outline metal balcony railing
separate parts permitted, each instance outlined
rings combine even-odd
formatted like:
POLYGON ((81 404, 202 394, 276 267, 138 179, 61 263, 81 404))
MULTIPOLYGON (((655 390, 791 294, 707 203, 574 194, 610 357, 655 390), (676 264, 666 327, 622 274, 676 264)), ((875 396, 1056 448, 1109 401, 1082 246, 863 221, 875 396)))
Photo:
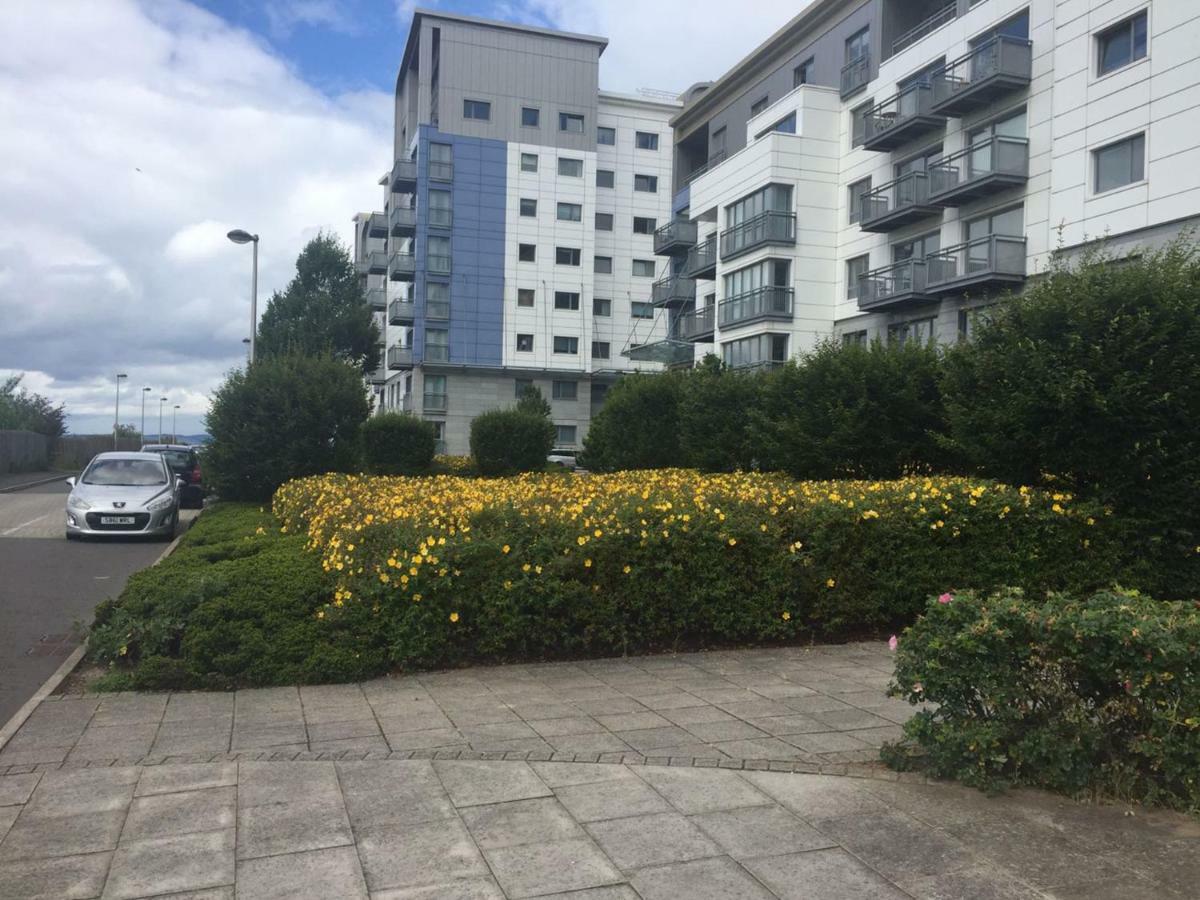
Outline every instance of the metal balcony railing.
POLYGON ((794 244, 796 220, 795 214, 778 211, 765 211, 720 233, 720 254, 722 261, 747 252, 757 247, 768 244, 794 244))
POLYGON ((365 293, 367 304, 370 309, 380 311, 385 310, 387 306, 386 291, 386 287, 374 287, 368 289, 365 293))
POLYGON ((860 198, 859 223, 863 231, 887 231, 924 217, 940 213, 939 208, 929 203, 929 177, 925 171, 913 171, 871 190, 860 198))
POLYGON ((693 181, 717 166, 727 158, 727 150, 718 150, 710 155, 705 162, 690 172, 685 179, 685 184, 689 184, 693 181))
POLYGON ((910 302, 928 300, 926 261, 921 258, 911 258, 859 275, 857 303, 860 309, 865 310, 905 304, 910 302))
POLYGON ((448 345, 436 344, 426 344, 424 351, 424 362, 449 362, 450 358, 450 349, 448 345))
POLYGON ((948 4, 912 28, 895 38, 892 43, 892 55, 898 53, 917 42, 943 25, 953 20, 956 16, 957 4, 956 0, 952 0, 948 4))
POLYGON ((684 220, 672 220, 656 230, 654 234, 654 254, 659 255, 677 255, 686 252, 695 245, 697 238, 697 223, 684 220))
POLYGON ((447 404, 448 398, 446 393, 426 392, 423 395, 423 410, 426 412, 445 412, 447 409, 447 404))
POLYGON ((1025 87, 1030 83, 1032 72, 1032 41, 1003 34, 996 36, 974 47, 965 55, 949 63, 931 75, 933 111, 943 115, 959 116, 991 103, 1002 94, 1025 87))
POLYGON ((865 88, 869 81, 870 65, 870 54, 865 54, 849 61, 842 67, 840 75, 840 96, 843 100, 865 88))
POLYGON ((767 285, 737 295, 722 301, 718 306, 718 323, 722 329, 736 325, 769 319, 776 320, 791 320, 793 312, 794 289, 780 286, 767 285))
POLYGON ((417 179, 417 164, 415 160, 409 159, 395 160, 391 175, 391 184, 393 192, 402 193, 411 193, 415 190, 417 179))
POLYGON ((415 272, 415 255, 410 251, 399 250, 392 253, 388 265, 388 269, 393 280, 411 280, 415 272))
POLYGON ((430 273, 439 274, 449 274, 451 271, 451 257, 446 255, 440 255, 426 254, 427 269, 430 273))
POLYGON ((714 276, 717 258, 717 235, 712 235, 692 248, 687 257, 682 270, 682 274, 694 278, 710 278, 714 276))
POLYGON ((676 306, 694 302, 696 294, 696 287, 694 279, 680 275, 670 275, 653 283, 651 293, 651 301, 656 306, 676 306))
POLYGON ((678 336, 681 340, 692 341, 702 338, 711 339, 714 333, 715 309, 712 305, 683 314, 678 319, 677 330, 678 336))
POLYGON ((987 284, 1018 283, 1024 280, 1026 272, 1026 238, 992 234, 956 245, 929 255, 926 260, 928 271, 927 286, 930 292, 945 293, 960 290, 972 285, 987 284))
POLYGON ((946 206, 955 206, 972 199, 1025 183, 1028 179, 1029 143, 1027 138, 995 135, 936 161, 929 168, 929 197, 932 202, 946 206))
POLYGON ((944 126, 945 117, 932 112, 932 88, 929 82, 920 81, 906 87, 895 95, 877 104, 864 115, 864 147, 869 150, 890 150, 923 134, 944 126))
POLYGON ((416 306, 413 301, 397 299, 390 303, 388 309, 388 323, 391 325, 400 325, 409 324, 413 322, 415 316, 416 306))
POLYGON ((396 236, 411 235, 415 230, 417 219, 417 214, 415 208, 397 205, 391 208, 389 214, 391 233, 396 236))
POLYGON ((413 366, 413 358, 411 348, 405 347, 394 346, 387 349, 387 365, 388 369, 395 370, 410 368, 413 366))
POLYGON ((387 253, 384 251, 365 251, 357 264, 357 271, 361 274, 381 274, 387 271, 388 266, 387 253))
POLYGON ((387 236, 388 230, 388 226, 387 219, 382 212, 372 212, 368 219, 368 232, 370 237, 375 238, 383 238, 387 236))

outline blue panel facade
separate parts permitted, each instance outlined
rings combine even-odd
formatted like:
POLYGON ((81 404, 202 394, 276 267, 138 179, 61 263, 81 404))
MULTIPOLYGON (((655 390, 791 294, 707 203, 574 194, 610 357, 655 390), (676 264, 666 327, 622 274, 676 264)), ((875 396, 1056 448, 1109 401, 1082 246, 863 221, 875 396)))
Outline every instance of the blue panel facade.
POLYGON ((502 362, 503 345, 505 221, 506 211, 507 144, 503 141, 445 134, 428 125, 421 125, 418 137, 418 198, 414 292, 416 300, 414 355, 418 361, 424 360, 426 284, 432 281, 450 281, 450 364, 499 366, 502 362), (429 146, 430 142, 452 145, 453 177, 450 183, 429 182, 429 146), (450 237, 451 273, 448 277, 428 273, 427 256, 430 236, 450 237), (449 230, 429 226, 429 190, 451 190, 452 225, 449 230))

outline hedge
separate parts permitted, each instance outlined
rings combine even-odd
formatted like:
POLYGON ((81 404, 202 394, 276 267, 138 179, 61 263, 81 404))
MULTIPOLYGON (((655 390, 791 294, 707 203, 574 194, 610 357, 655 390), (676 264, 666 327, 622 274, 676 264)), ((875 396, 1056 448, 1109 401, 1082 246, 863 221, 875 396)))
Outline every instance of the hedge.
POLYGON ((942 594, 898 640, 894 691, 914 702, 932 704, 904 725, 907 743, 890 749, 886 757, 899 766, 919 763, 939 777, 952 777, 989 790, 1022 783, 1073 794, 1098 793, 1200 812, 1200 606, 1192 603, 1157 601, 1130 591, 1107 590, 1087 596, 1056 594, 1047 598, 1008 589, 994 593, 958 592, 942 594))
POLYGON ((480 473, 486 476, 500 476, 544 469, 555 438, 556 430, 549 418, 525 407, 487 411, 472 420, 470 434, 471 455, 480 473))
POLYGON ((363 460, 368 470, 374 474, 393 475, 412 475, 430 471, 435 455, 437 436, 433 423, 411 414, 385 413, 370 417, 361 429, 363 460))

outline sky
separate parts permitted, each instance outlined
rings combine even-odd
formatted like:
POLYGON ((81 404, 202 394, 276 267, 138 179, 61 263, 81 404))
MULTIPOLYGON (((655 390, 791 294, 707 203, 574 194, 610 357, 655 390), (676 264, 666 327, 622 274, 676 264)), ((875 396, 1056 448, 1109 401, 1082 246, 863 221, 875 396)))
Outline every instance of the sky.
MULTIPOLYGON (((210 396, 227 372, 243 363, 250 326, 250 248, 229 243, 225 232, 239 227, 260 235, 259 313, 293 275, 295 258, 306 242, 323 230, 351 243, 353 213, 381 208, 380 175, 391 167, 391 96, 415 3, 403 0, 6 0, 0 46, 0 376, 24 372, 24 386, 66 405, 72 433, 103 433, 112 429, 117 372, 129 375, 121 390, 121 421, 141 428, 141 397, 147 396, 146 433, 156 433, 158 408, 179 406, 177 432, 201 432, 210 396)), ((611 41, 601 60, 601 88, 629 93, 641 88, 674 91, 717 77, 807 4, 761 0, 737 5, 717 0, 429 0, 424 7, 602 35, 611 41)))

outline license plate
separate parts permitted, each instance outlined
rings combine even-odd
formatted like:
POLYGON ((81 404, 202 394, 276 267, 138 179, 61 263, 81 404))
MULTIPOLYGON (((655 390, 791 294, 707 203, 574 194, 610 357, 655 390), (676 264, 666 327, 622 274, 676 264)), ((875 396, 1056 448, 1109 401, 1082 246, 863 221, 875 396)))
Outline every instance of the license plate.
POLYGON ((130 516, 103 516, 99 519, 102 525, 132 525, 135 521, 134 517, 130 516))

